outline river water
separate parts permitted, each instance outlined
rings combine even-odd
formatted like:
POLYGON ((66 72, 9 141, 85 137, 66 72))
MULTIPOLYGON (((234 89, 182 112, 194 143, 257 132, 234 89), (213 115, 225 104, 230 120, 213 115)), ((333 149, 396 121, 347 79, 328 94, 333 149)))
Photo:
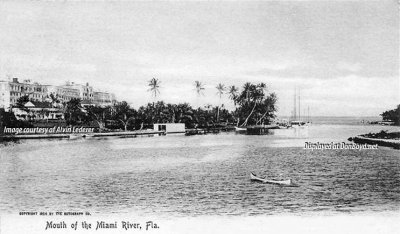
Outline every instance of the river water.
POLYGON ((163 216, 244 215, 313 214, 364 213, 400 210, 400 151, 384 147, 367 150, 314 150, 304 149, 305 142, 335 143, 346 142, 349 137, 370 132, 377 132, 383 129, 400 130, 392 127, 350 124, 327 124, 323 123, 297 129, 273 130, 270 135, 254 136, 226 133, 191 136, 175 135, 154 137, 85 139, 71 140, 27 140, 0 146, 0 214, 42 210, 57 211, 89 211, 96 214, 130 214, 163 216), (286 187, 259 183, 250 181, 250 172, 273 179, 292 179, 299 187, 286 187))

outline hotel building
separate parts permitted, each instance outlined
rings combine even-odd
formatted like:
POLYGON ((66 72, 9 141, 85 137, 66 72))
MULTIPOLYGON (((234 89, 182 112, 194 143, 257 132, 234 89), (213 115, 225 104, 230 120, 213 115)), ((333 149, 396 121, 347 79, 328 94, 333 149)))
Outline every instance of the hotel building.
POLYGON ((28 96, 30 100, 38 102, 51 102, 50 94, 52 94, 62 103, 67 102, 74 98, 80 98, 85 105, 96 105, 105 106, 112 105, 116 103, 115 95, 107 92, 94 91, 93 87, 87 83, 84 85, 71 82, 67 82, 63 85, 58 86, 48 85, 43 85, 36 82, 32 83, 29 79, 19 83, 18 78, 14 78, 10 81, 0 80, 0 108, 4 108, 7 112, 11 106, 12 107, 16 105, 18 99, 23 96, 28 96))

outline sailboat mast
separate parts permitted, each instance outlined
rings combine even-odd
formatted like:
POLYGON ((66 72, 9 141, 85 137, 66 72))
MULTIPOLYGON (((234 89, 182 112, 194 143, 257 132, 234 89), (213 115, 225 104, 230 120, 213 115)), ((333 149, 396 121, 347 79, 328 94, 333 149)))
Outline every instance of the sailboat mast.
POLYGON ((298 98, 299 112, 299 121, 301 121, 301 112, 300 97, 300 89, 298 92, 298 98))
POLYGON ((297 106, 296 99, 296 87, 295 87, 294 102, 294 109, 293 113, 294 117, 293 115, 293 120, 295 121, 297 117, 297 113, 296 106, 297 106))

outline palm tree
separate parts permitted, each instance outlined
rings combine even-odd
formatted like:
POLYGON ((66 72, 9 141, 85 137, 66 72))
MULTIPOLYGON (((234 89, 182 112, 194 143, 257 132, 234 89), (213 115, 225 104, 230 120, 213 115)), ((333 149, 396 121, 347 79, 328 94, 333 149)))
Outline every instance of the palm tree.
POLYGON ((244 87, 244 89, 247 101, 245 102, 249 103, 250 101, 253 102, 254 102, 253 108, 251 109, 250 113, 242 124, 241 126, 246 126, 248 121, 250 117, 254 112, 257 105, 263 101, 265 97, 266 84, 264 83, 262 83, 255 85, 250 84, 249 86, 247 82, 244 87))
POLYGON ((161 81, 160 81, 157 79, 153 77, 150 81, 149 80, 148 86, 151 88, 147 90, 150 91, 155 98, 156 98, 159 93, 160 95, 160 91, 159 90, 161 81))
POLYGON ((236 99, 238 94, 238 90, 240 90, 235 86, 233 85, 229 87, 229 91, 228 92, 229 94, 229 98, 233 100, 235 107, 236 105, 236 99))
POLYGON ((196 91, 198 96, 204 95, 203 91, 205 90, 204 85, 205 84, 203 84, 199 81, 195 81, 195 85, 196 91))
MULTIPOLYGON (((216 86, 217 91, 218 89, 217 95, 219 95, 220 99, 220 103, 221 101, 222 95, 223 95, 226 89, 224 85, 220 83, 216 86)), ((218 105, 217 116, 217 122, 219 122, 219 112, 220 108, 218 105)))
MULTIPOLYGON (((234 101, 233 102, 236 110, 237 101, 238 97, 238 93, 239 89, 235 86, 233 85, 229 87, 229 92, 228 90, 229 96, 229 98, 234 101)), ((240 118, 238 115, 237 121, 237 125, 239 124, 239 120, 240 118)))

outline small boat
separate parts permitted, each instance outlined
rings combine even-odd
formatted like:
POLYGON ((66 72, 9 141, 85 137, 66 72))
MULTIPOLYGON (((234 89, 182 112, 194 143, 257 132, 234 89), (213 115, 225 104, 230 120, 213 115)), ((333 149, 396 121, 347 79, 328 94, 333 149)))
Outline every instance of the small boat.
POLYGON ((235 131, 238 132, 246 132, 247 130, 247 128, 237 127, 235 125, 235 131))
POLYGON ((82 137, 85 138, 94 137, 94 134, 83 134, 82 137))
POLYGON ((75 139, 83 137, 81 136, 83 135, 71 134, 69 135, 69 139, 75 139))
POLYGON ((291 121, 290 124, 291 127, 301 126, 306 125, 306 122, 297 120, 293 121, 291 121))
POLYGON ((251 180, 255 181, 259 181, 260 182, 273 184, 284 185, 292 185, 292 183, 291 179, 285 180, 269 180, 261 178, 257 176, 253 173, 250 174, 251 180))

